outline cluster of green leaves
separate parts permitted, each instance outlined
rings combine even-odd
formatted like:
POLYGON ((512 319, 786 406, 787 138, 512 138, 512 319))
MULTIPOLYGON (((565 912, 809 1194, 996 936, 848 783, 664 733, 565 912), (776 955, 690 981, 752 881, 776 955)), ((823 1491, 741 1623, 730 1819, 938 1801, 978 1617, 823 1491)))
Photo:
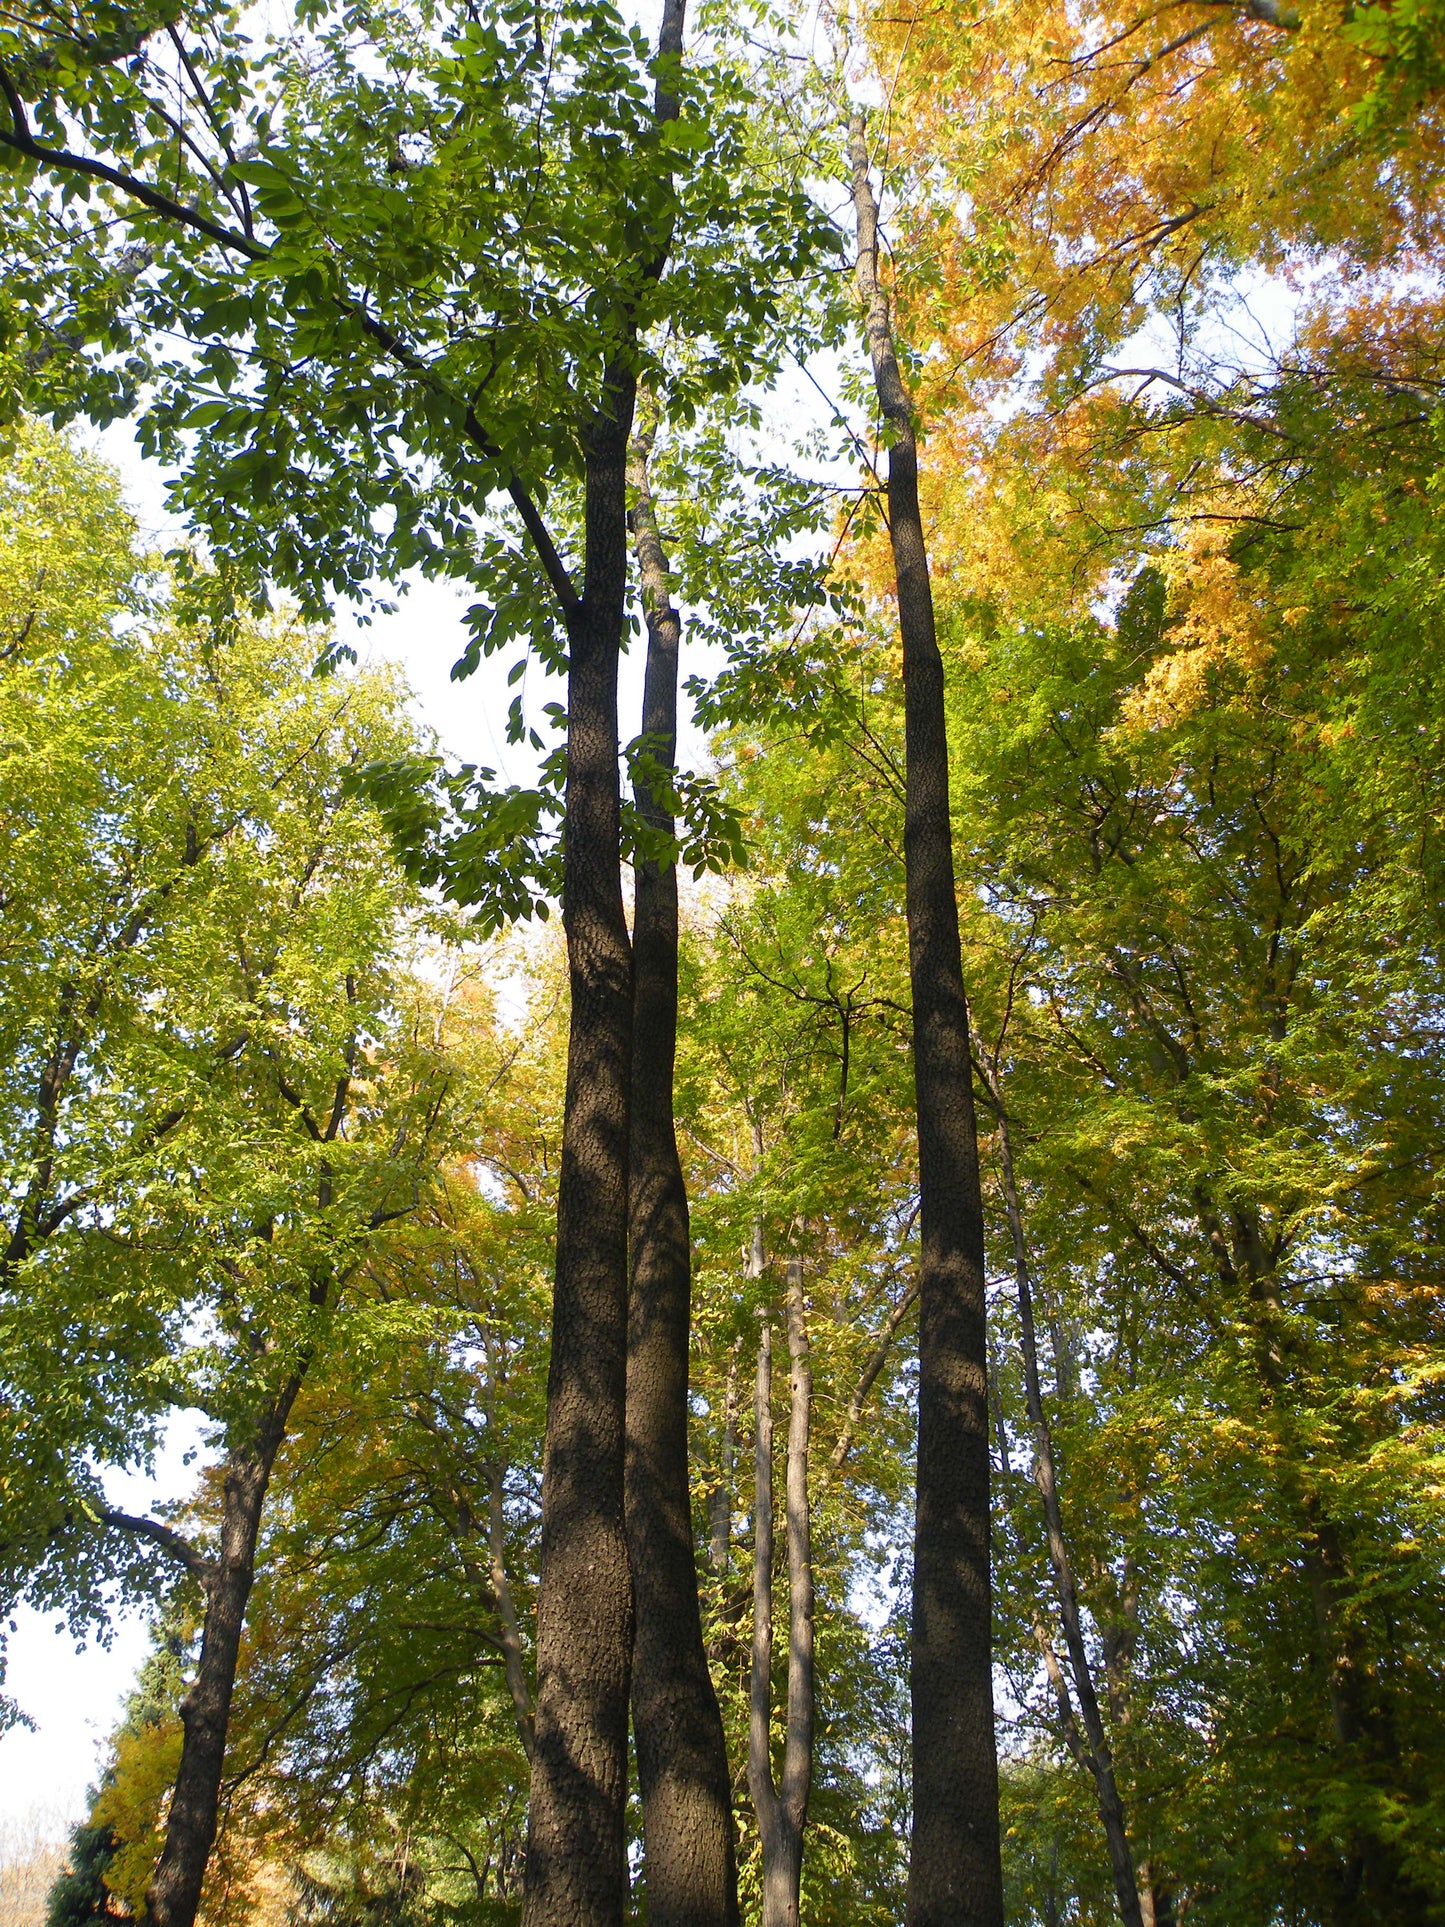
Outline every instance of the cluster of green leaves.
MULTIPOLYGON (((565 753, 558 748, 545 760, 541 786, 494 788, 494 771, 465 764, 450 770, 442 758, 426 751, 373 760, 349 772, 349 786, 377 810, 402 867, 419 885, 439 890, 449 902, 470 910, 477 935, 486 937, 533 916, 545 921, 561 892, 565 753)), ((675 822, 673 833, 657 828, 632 802, 624 802, 622 855, 630 860, 690 865, 695 877, 747 865, 741 817, 712 778, 676 769, 659 761, 659 743, 641 736, 625 748, 627 772, 675 822)))
POLYGON ((479 933, 490 934, 512 922, 549 913, 549 902, 561 893, 561 856, 556 827, 563 803, 556 787, 493 789, 494 771, 465 764, 452 771, 436 753, 413 752, 402 757, 373 760, 350 773, 351 787, 378 811, 399 861, 419 885, 442 890, 452 902, 473 909, 479 933))
POLYGON ((1348 38, 1378 63, 1378 72, 1368 93, 1354 111, 1354 120, 1365 134, 1398 146, 1407 140, 1412 116, 1427 99, 1445 89, 1445 16, 1436 0, 1404 0, 1404 4, 1392 6, 1368 4, 1351 9, 1344 28, 1348 38))
POLYGON ((403 970, 420 907, 382 846, 376 817, 346 793, 352 765, 410 741, 397 690, 384 675, 313 680, 314 639, 294 624, 242 622, 225 634, 175 626, 106 471, 32 425, 11 435, 0 507, 0 623, 7 641, 0 712, 5 924, 0 1101, 5 1246, 0 1284, 0 1421, 5 1433, 3 1588, 65 1612, 76 1630, 100 1616, 115 1585, 155 1586, 157 1544, 107 1526, 104 1471, 148 1464, 173 1414, 199 1409, 215 1438, 237 1443, 288 1376, 360 1341, 365 1298, 347 1292, 372 1251, 421 1201, 468 1100, 417 1020, 419 992, 403 970))

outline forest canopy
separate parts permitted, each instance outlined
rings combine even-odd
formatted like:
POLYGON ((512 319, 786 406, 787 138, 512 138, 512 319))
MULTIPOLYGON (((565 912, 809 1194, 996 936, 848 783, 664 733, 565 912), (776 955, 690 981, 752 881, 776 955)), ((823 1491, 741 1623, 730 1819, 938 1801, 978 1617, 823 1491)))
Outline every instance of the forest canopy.
POLYGON ((82 1642, 141 1605, 152 1643, 48 1903, 48 1927, 535 1926, 1386 1927, 1445 1920, 1445 1758, 1437 1645, 1445 1603, 1445 1051, 1444 13, 1436 0, 842 9, 427 0, 289 9, 12 0, 0 27, 0 1607, 38 1606, 82 1642), (496 722, 524 782, 446 752, 396 675, 337 641, 342 600, 373 614, 423 576, 463 610, 457 680, 508 664, 496 722), (90 430, 125 426, 165 474, 177 537, 148 544, 90 430), (181 1425, 198 1439, 191 1486, 140 1511, 118 1503, 181 1425))

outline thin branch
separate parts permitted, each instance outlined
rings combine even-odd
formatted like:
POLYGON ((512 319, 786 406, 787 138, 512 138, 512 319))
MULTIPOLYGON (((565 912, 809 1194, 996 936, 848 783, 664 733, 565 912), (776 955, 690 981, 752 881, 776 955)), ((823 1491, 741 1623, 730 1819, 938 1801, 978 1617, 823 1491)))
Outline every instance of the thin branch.
POLYGON ((879 1340, 865 1365, 849 1400, 844 1425, 829 1460, 829 1473, 841 1472, 851 1450, 865 1402, 886 1361, 891 1344, 899 1328, 919 1297, 919 1283, 915 1280, 890 1311, 879 1340))

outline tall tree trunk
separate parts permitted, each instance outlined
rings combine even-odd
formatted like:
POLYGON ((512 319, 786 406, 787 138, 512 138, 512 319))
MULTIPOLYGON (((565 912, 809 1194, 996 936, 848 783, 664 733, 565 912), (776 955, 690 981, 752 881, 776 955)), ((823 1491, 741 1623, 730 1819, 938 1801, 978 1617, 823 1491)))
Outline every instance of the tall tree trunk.
MULTIPOLYGON (((600 406, 584 437, 584 593, 567 606, 569 654, 563 905, 571 1003, 543 1473, 534 1733, 523 1910, 524 1927, 615 1927, 623 1918, 628 1884, 625 1845, 628 1709, 633 1621, 625 1516, 625 1397, 627 1376, 629 1147, 632 1062, 632 957, 621 894, 617 683, 627 592, 627 453, 636 396, 635 354, 630 327, 623 327, 623 347, 606 371, 600 406)), ((657 122, 675 119, 686 0, 664 0, 654 112, 657 122)), ((661 234, 644 271, 660 277, 670 250, 671 232, 661 234)))
POLYGON ((998 1107, 999 1145, 1006 1208, 1014 1254, 1027 1408, 1035 1444, 1035 1477, 1043 1502, 1049 1559, 1053 1571, 1065 1641, 1087 1745, 1087 1759, 1095 1784, 1121 1918, 1127 1927, 1144 1927, 1140 1892, 1130 1848, 1125 1815, 1083 1633, 1076 1582, 1064 1532, 1052 1441, 1041 1394, 1031 1281, 1007 1120, 996 1088, 991 1092, 998 1107))
POLYGON ((302 1377, 297 1373, 281 1391, 250 1438, 228 1452, 224 1473, 220 1545, 216 1559, 194 1566, 206 1597, 197 1675, 181 1700, 182 1749, 160 1858, 145 1901, 144 1927, 192 1927, 198 1910, 210 1852, 215 1839, 228 1724, 245 1613, 253 1582, 256 1545, 269 1480, 302 1377))
MULTIPOLYGON (((648 1918, 653 1927, 736 1927, 738 1909, 731 1790, 723 1726, 704 1648, 688 1468, 688 1372, 691 1288, 689 1212, 676 1140, 673 1103, 678 981, 678 896, 675 864, 641 860, 635 866, 633 1063, 629 1185, 630 1295, 626 1384, 626 1517, 634 1609, 632 1709, 643 1817, 648 1918)), ((646 468, 655 430, 655 410, 649 407, 628 466, 648 640, 642 723, 659 763, 670 771, 675 761, 680 620, 670 597, 667 569, 646 468)), ((644 821, 670 838, 674 822, 662 802, 640 783, 635 798, 644 821)))
POLYGON ((634 398, 632 367, 620 362, 609 368, 603 408, 588 433, 586 453, 586 589, 569 623, 568 754, 563 902, 571 1001, 543 1474, 535 1711, 524 1907, 526 1927, 611 1927, 622 1919, 627 1881, 624 1832, 632 1604, 624 1515, 624 1408, 627 1360, 629 1111, 632 1046, 632 958, 621 894, 617 681, 626 592, 626 451, 634 398))
POLYGON ((775 1784, 771 1762, 773 1505, 771 1386, 771 1326, 761 1329, 755 1397, 754 1615, 751 1680, 748 1778, 763 1847, 764 1879, 762 1927, 798 1927, 804 1835, 812 1774, 814 1713, 813 1594, 808 1478, 812 1386, 800 1257, 787 1261, 786 1323, 790 1361, 790 1403, 785 1498, 789 1599, 789 1639, 787 1669, 787 1717, 781 1786, 775 1784))
POLYGON ((849 150, 858 233, 857 275, 878 399, 889 437, 888 512, 895 570, 905 687, 905 860, 921 1203, 919 1419, 912 1639, 913 1828, 910 1854, 908 1916, 911 1927, 1003 1927, 1003 1906, 991 1662, 988 1427, 983 1223, 951 836, 944 685, 918 494, 917 453, 911 406, 901 377, 879 265, 878 213, 870 178, 863 115, 850 119, 849 150))

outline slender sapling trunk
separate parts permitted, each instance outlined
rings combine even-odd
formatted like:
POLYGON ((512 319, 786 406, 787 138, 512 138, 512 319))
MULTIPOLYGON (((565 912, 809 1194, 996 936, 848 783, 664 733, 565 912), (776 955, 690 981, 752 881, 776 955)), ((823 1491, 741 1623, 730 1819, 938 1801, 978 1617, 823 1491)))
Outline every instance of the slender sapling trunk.
POLYGON ((715 1579, 722 1583, 727 1576, 732 1539, 733 1505, 733 1483, 735 1471, 742 1338, 739 1334, 729 1351, 717 1483, 709 1497, 708 1514, 709 1567, 715 1579))
POLYGON ((786 1468, 785 1505, 789 1598, 786 1725, 781 1785, 775 1783, 771 1761, 773 1505, 771 1386, 771 1326, 761 1329, 755 1400, 754 1613, 751 1679, 748 1778, 762 1842, 764 1885, 761 1927, 798 1927, 804 1838, 812 1772, 814 1714, 813 1593, 808 1478, 812 1386, 800 1257, 787 1261, 786 1324, 790 1363, 790 1412, 786 1468))

